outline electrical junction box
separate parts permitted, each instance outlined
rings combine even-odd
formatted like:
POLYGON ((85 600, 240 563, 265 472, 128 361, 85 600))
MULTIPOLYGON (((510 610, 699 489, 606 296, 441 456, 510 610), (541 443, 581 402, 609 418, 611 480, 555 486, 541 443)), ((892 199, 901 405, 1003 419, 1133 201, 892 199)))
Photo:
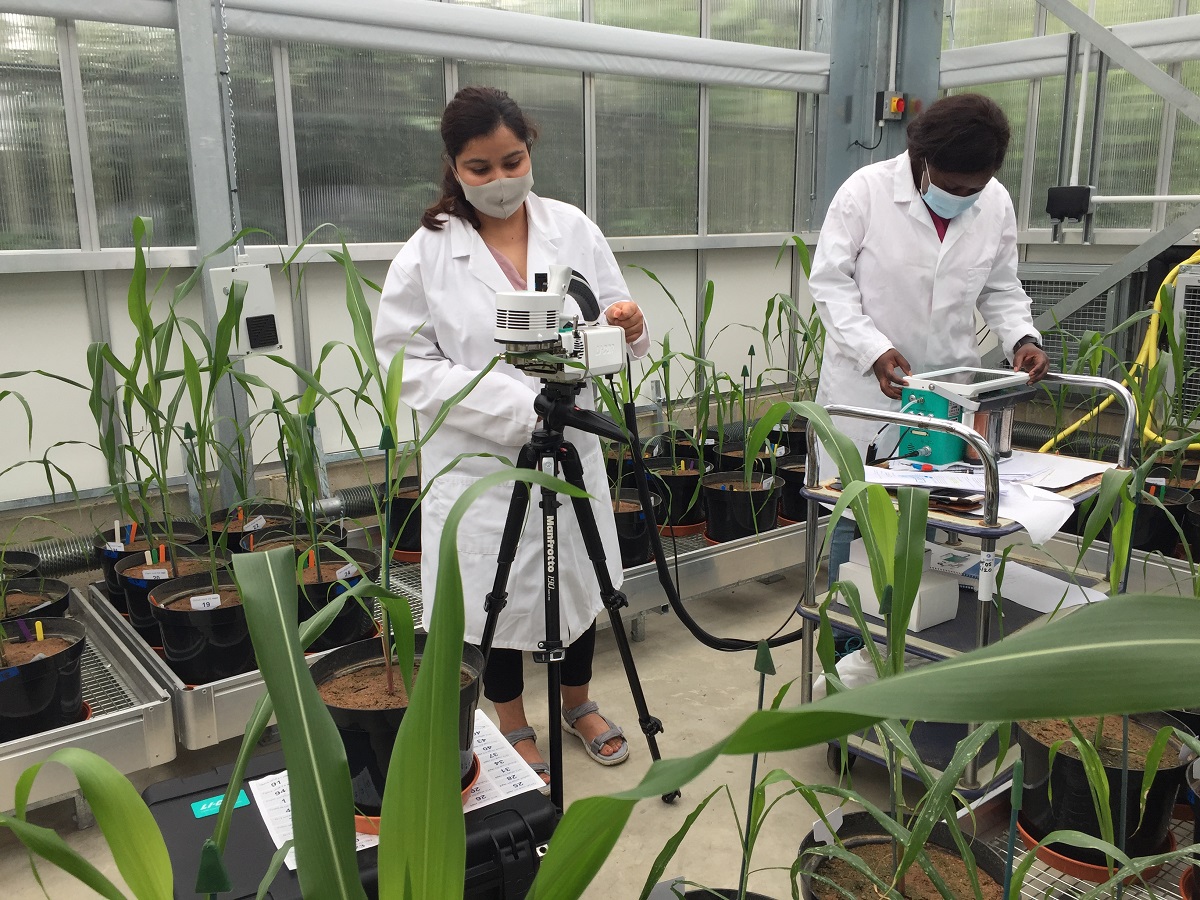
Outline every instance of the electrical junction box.
POLYGON ((892 91, 881 91, 876 93, 876 121, 900 121, 903 117, 907 106, 905 93, 892 91))
MULTIPOLYGON (((908 631, 918 632, 954 619, 958 615, 959 599, 959 583, 956 577, 927 572, 923 576, 910 616, 908 631)), ((869 566, 851 561, 842 563, 838 573, 838 580, 851 582, 858 588, 861 608, 864 615, 880 617, 879 601, 875 594, 869 566)))
POLYGON ((275 297, 269 267, 264 264, 210 269, 209 276, 218 316, 223 315, 228 305, 228 299, 231 285, 236 280, 245 282, 247 286, 243 301, 241 322, 233 346, 230 351, 230 356, 244 356, 257 352, 277 350, 282 348, 277 325, 275 297))
MULTIPOLYGON (((896 452, 896 456, 934 465, 945 465, 962 461, 966 442, 957 436, 941 431, 917 429, 905 426, 900 428, 901 434, 896 452)), ((963 413, 961 405, 930 391, 906 388, 902 392, 902 406, 909 414, 962 423, 963 413)))

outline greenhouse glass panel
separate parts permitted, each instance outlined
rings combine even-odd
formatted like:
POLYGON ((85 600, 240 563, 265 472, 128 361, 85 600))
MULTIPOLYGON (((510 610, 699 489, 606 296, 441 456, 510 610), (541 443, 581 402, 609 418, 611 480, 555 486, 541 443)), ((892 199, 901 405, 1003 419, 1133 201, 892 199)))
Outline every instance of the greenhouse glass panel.
MULTIPOLYGON (((1200 125, 1183 115, 1176 115, 1174 148, 1169 183, 1169 193, 1177 195, 1200 195, 1200 125)), ((1193 93, 1200 89, 1200 61, 1183 62, 1181 82, 1193 93)), ((1169 222, 1192 208, 1193 204, 1169 204, 1167 217, 1169 222)), ((1199 4, 1200 0, 1192 0, 1199 4)))
MULTIPOLYGON (((1107 27, 1115 25, 1146 21, 1174 16, 1175 0, 1096 0, 1096 12, 1094 18, 1101 24, 1107 27)), ((1055 16, 1049 13, 1046 18, 1046 34, 1062 33, 1070 30, 1055 16)), ((1090 0, 1073 0, 1074 5, 1086 12, 1089 8, 1090 0)))
POLYGON ((533 120, 539 129, 539 137, 532 153, 535 193, 583 207, 585 190, 583 99, 583 73, 558 70, 524 68, 477 62, 458 62, 458 85, 491 85, 505 90, 533 120))
POLYGON ((131 220, 137 215, 152 217, 155 245, 193 245, 195 241, 185 136, 185 114, 174 30, 79 21, 77 31, 91 161, 101 244, 105 247, 131 246, 131 220))
POLYGON ((286 232, 284 214, 282 174, 274 81, 269 42, 263 39, 231 35, 229 41, 232 100, 238 191, 242 225, 246 228, 259 228, 270 232, 272 236, 257 234, 247 235, 246 242, 252 244, 286 243, 286 232))
MULTIPOLYGON (((1041 79, 1040 99, 1035 146, 1035 154, 1029 226, 1035 228, 1049 228, 1051 224, 1046 208, 1048 188, 1058 184, 1058 157, 1060 129, 1063 113, 1064 76, 1041 79)), ((1069 158, 1074 132, 1073 128, 1069 130, 1067 153, 1069 158)), ((1086 148, 1081 166, 1086 165, 1086 148)), ((1089 85, 1089 96, 1093 92, 1089 85)))
MULTIPOLYGON (((1099 157, 1100 165, 1097 188, 1100 194, 1145 195, 1156 193, 1157 163, 1161 141, 1164 106, 1162 98, 1124 70, 1114 69, 1109 73, 1104 111, 1104 134, 1099 157)), ((1151 226, 1152 204, 1100 204, 1093 219, 1097 228, 1147 228, 1151 226)))
POLYGON ((749 2, 749 0, 709 0, 709 13, 710 17, 709 34, 710 38, 767 46, 796 49, 800 46, 799 22, 800 18, 800 0, 778 0, 772 3, 749 2))
POLYGON ((422 211, 437 198, 441 175, 440 118, 445 105, 443 60, 382 51, 294 43, 289 50, 301 214, 305 234, 326 221, 337 225, 348 242, 380 242, 405 240, 418 226, 422 211))
POLYGON ((443 0, 443 2, 452 2, 458 5, 496 9, 579 21, 582 17, 582 0, 443 0))
POLYGON ((608 236, 697 234, 698 185, 699 90, 697 85, 617 76, 595 76, 597 177, 596 221, 608 236))
POLYGON ((593 0, 593 19, 595 23, 656 32, 696 36, 700 35, 700 0, 657 0, 649 3, 644 0, 593 0))
POLYGON ((791 231, 793 222, 793 205, 796 170, 796 127, 797 95, 793 92, 713 86, 709 90, 710 114, 709 162, 709 233, 730 233, 791 231))
POLYGON ((0 250, 79 248, 80 244, 54 22, 48 18, 0 14, 0 250))
POLYGON ((961 48, 1027 38, 1034 36, 1037 14, 1037 0, 951 0, 945 7, 945 22, 943 30, 943 48, 961 48))
POLYGON ((953 93, 979 93, 992 99, 1001 107, 1009 121, 1011 133, 1010 140, 1004 163, 996 176, 1009 192, 1016 207, 1019 194, 1028 113, 1029 81, 1010 81, 973 86, 953 93))

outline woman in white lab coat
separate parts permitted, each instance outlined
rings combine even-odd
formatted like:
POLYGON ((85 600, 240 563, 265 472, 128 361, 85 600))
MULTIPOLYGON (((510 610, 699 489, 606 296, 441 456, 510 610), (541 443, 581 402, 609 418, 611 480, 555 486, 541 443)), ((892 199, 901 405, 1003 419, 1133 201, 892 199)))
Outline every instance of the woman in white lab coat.
MULTIPOLYGON (((1004 160, 1011 130, 1000 107, 983 95, 958 94, 937 101, 907 125, 908 150, 895 158, 858 169, 837 191, 821 227, 809 285, 827 334, 816 402, 898 411, 904 375, 956 366, 978 366, 980 359, 976 312, 980 314, 1015 369, 1029 373, 1031 383, 1042 379, 1049 366, 1031 317, 1030 300, 1017 277, 1017 231, 1012 202, 1005 188, 994 177, 1004 160)), ((864 450, 880 428, 878 422, 841 418, 835 423, 864 450)), ((850 527, 840 522, 831 545, 831 580, 848 554, 850 527)), ((880 459, 894 453, 896 428, 886 430, 876 449, 880 459)), ((832 475, 829 457, 821 454, 821 477, 832 475)))
MULTIPOLYGON (((445 152, 441 198, 423 215, 422 224, 392 263, 382 293, 375 333, 376 350, 383 366, 403 354, 403 401, 415 410, 426 432, 445 402, 477 376, 501 350, 494 338, 496 292, 524 288, 551 264, 567 264, 586 278, 609 324, 621 326, 634 356, 643 356, 650 344, 641 313, 600 230, 576 207, 533 195, 530 152, 537 130, 508 95, 493 88, 466 87, 446 107, 441 126, 445 152)), ((514 462, 538 423, 533 403, 541 387, 538 380, 500 362, 455 406, 422 450, 422 478, 431 483, 422 505, 422 563, 423 625, 428 628, 437 572, 439 539, 450 507, 474 480, 503 466, 496 456, 514 462), (470 455, 443 473, 462 453, 470 455)), ((596 617, 603 605, 570 503, 559 507, 561 630, 568 652, 562 667, 563 728, 581 737, 590 757, 611 766, 628 758, 628 743, 588 698, 596 617)), ((495 703, 501 730, 545 779, 549 779, 523 708, 522 651, 534 649, 545 637, 541 521, 535 492, 508 583, 508 604, 500 615, 484 682, 485 695, 495 703)), ((465 597, 466 639, 477 644, 483 636, 485 595, 491 590, 512 486, 494 489, 474 504, 457 534, 465 597)), ((603 457, 596 437, 567 428, 566 437, 579 452, 613 583, 620 587, 622 571, 603 457)), ((577 402, 592 404, 586 388, 577 402)))

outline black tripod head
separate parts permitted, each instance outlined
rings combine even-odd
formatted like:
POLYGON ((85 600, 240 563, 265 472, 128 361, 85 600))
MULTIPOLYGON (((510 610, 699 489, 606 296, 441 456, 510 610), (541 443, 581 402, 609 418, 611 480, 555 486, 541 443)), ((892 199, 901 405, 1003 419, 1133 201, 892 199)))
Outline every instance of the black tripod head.
POLYGON ((559 382, 543 380, 541 391, 534 401, 534 408, 543 421, 543 429, 549 432, 559 434, 568 426, 623 444, 629 444, 629 438, 623 430, 609 418, 595 411, 579 408, 574 401, 584 382, 559 382))

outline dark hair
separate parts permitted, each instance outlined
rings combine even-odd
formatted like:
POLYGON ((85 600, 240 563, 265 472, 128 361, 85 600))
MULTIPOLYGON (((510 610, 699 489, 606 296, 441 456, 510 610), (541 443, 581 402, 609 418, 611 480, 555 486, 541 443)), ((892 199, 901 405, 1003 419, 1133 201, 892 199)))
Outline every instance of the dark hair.
POLYGON ((937 169, 948 173, 969 174, 986 171, 994 173, 1003 163, 1011 135, 1009 123, 1003 111, 992 99, 979 94, 967 93, 942 97, 907 125, 907 141, 909 156, 918 164, 927 161, 937 169))
POLYGON ((482 136, 490 135, 501 126, 506 126, 531 149, 538 136, 537 126, 507 93, 494 87, 470 86, 460 89, 444 110, 440 126, 444 149, 442 172, 441 197, 423 213, 421 224, 430 230, 440 230, 443 226, 438 217, 444 214, 460 217, 479 229, 480 222, 474 207, 467 201, 454 172, 454 162, 469 141, 482 136))

